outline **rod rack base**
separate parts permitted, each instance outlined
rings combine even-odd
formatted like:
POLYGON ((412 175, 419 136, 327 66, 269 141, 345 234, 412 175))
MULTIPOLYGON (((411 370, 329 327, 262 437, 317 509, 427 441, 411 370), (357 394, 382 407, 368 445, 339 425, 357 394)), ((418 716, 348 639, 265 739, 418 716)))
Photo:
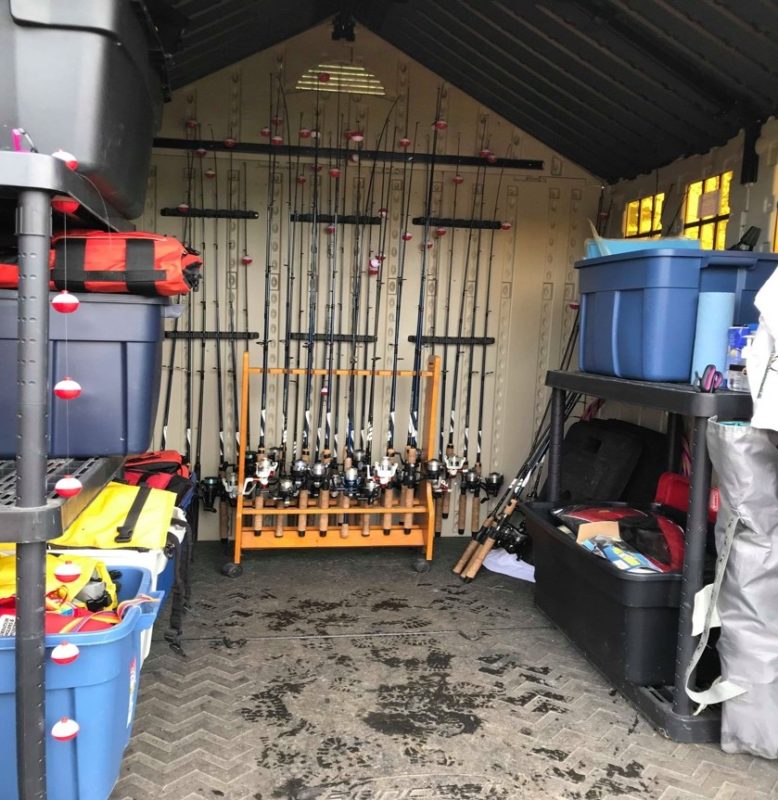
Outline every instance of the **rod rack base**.
MULTIPOLYGON (((422 345, 453 345, 478 346, 493 345, 496 340, 492 337, 465 337, 435 336, 428 335, 420 337, 422 345)), ((407 340, 412 343, 416 343, 416 335, 410 335, 407 340)))
POLYGON ((372 335, 357 334, 353 336, 349 334, 339 334, 335 333, 329 336, 325 333, 315 333, 311 336, 303 332, 290 332, 290 339, 293 341, 306 341, 310 338, 315 342, 326 342, 328 341, 348 343, 354 341, 357 343, 364 343, 371 344, 376 342, 376 337, 372 335))
POLYGON ((259 340, 260 336, 259 332, 255 332, 203 331, 168 331, 164 333, 166 339, 192 340, 222 340, 226 341, 239 340, 259 340))
POLYGON ((160 210, 160 215, 166 217, 196 218, 254 220, 258 219, 258 212, 249 210, 208 209, 204 209, 191 207, 187 210, 183 210, 171 207, 165 207, 160 210))
POLYGON ((439 227, 463 229, 484 230, 500 230, 503 221, 456 218, 428 217, 419 216, 412 219, 413 224, 419 226, 429 225, 431 227, 439 227))

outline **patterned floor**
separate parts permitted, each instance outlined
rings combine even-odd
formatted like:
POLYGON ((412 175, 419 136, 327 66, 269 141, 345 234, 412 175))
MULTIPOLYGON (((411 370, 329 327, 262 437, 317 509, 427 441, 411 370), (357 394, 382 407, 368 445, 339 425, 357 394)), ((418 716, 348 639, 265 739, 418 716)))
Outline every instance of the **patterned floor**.
POLYGON ((726 755, 714 746, 676 745, 656 735, 533 606, 531 586, 486 572, 467 587, 449 572, 463 542, 443 540, 430 574, 413 573, 411 551, 272 553, 248 558, 243 576, 232 581, 219 575, 220 546, 201 543, 197 554, 194 613, 187 619, 183 658, 158 637, 143 669, 135 732, 112 800, 367 800, 610 800, 761 800, 778 797, 778 764, 748 757, 726 755))

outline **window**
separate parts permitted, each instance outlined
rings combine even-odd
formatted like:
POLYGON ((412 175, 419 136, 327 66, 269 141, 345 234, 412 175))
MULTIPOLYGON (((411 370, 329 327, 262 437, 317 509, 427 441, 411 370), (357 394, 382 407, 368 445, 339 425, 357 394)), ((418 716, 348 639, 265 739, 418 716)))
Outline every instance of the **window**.
POLYGON ((626 238, 655 238, 661 235, 661 216, 665 196, 663 192, 655 195, 628 202, 625 207, 624 234, 626 238))
POLYGON ((730 189, 733 172, 730 171, 690 184, 687 189, 684 218, 684 233, 686 237, 700 239, 702 249, 725 249, 726 230, 730 214, 730 189))
POLYGON ((380 80, 373 74, 368 72, 364 67, 352 64, 332 63, 320 63, 314 68, 306 70, 297 81, 296 90, 302 90, 328 92, 337 92, 364 95, 385 96, 385 89, 380 80))

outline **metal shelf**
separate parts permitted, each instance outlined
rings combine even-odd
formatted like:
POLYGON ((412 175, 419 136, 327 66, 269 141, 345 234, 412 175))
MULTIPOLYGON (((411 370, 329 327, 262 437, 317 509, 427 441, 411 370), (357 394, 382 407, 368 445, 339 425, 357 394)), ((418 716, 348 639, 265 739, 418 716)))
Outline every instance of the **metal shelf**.
MULTIPOLYGON (((685 692, 686 672, 693 653, 696 637, 692 636, 692 614, 695 595, 702 587, 708 525, 707 521, 711 471, 706 436, 708 418, 715 416, 731 419, 749 419, 753 410, 750 394, 725 391, 705 394, 689 384, 655 383, 629 380, 580 372, 548 371, 545 383, 552 388, 548 491, 550 502, 557 502, 561 495, 561 457, 564 432, 564 414, 565 392, 570 391, 661 410, 670 413, 668 431, 678 431, 680 414, 694 419, 691 447, 690 501, 686 529, 686 542, 679 608, 679 622, 674 685, 666 687, 642 687, 619 681, 613 683, 652 724, 675 742, 707 742, 717 740, 721 728, 717 709, 709 709, 697 716, 693 713, 691 700, 685 692)), ((675 455, 671 452, 667 464, 673 464, 675 455)), ((670 435, 672 451, 675 436, 670 435)), ((689 683, 694 686, 694 674, 689 683)))

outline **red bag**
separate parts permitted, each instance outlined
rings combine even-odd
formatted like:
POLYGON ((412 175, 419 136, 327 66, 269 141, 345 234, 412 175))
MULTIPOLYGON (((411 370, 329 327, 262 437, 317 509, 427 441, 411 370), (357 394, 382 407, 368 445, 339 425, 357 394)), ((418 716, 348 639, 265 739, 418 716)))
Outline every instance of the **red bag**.
MULTIPOLYGON (((181 244, 176 238, 152 233, 137 232, 125 233, 109 233, 101 231, 71 231, 67 235, 57 234, 52 239, 52 248, 50 252, 51 289, 67 289, 73 292, 126 293, 150 296, 172 296, 187 293, 198 284, 202 262, 197 253, 181 244)), ((0 288, 16 288, 18 284, 18 264, 0 264, 0 288)))
MULTIPOLYGON (((689 506, 689 478, 669 471, 660 475, 654 501, 687 514, 689 506)), ((708 511, 708 520, 711 524, 716 522, 720 501, 718 488, 712 488, 710 492, 708 511)))

